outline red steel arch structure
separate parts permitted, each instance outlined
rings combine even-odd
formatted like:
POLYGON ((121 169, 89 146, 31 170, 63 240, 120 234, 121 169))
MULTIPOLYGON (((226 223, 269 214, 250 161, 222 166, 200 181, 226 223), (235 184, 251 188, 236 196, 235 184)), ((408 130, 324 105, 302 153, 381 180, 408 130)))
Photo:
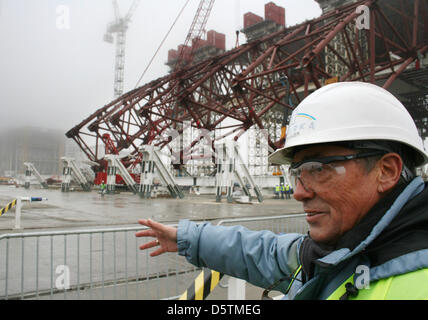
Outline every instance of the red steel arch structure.
POLYGON ((170 130, 174 129, 181 133, 185 122, 190 122, 192 127, 212 131, 220 128, 237 139, 247 130, 254 125, 269 132, 268 141, 271 151, 281 146, 284 140, 273 127, 271 123, 282 123, 284 110, 290 110, 312 91, 324 85, 332 79, 339 81, 362 81, 376 83, 392 90, 399 81, 406 84, 398 87, 412 88, 402 94, 405 104, 418 123, 421 134, 426 136, 428 83, 428 69, 422 66, 428 54, 428 0, 365 0, 349 4, 326 13, 320 17, 261 37, 222 54, 203 61, 195 62, 181 69, 126 93, 98 110, 66 133, 67 137, 73 139, 80 147, 90 160, 102 163, 103 135, 108 133, 117 151, 128 150, 133 157, 139 158, 139 145, 150 144, 164 148, 171 140, 170 130), (356 25, 362 17, 358 7, 369 8, 370 24, 367 30, 356 25), (233 125, 224 126, 224 119, 233 119, 233 125), (341 66, 340 72, 331 67, 331 63, 341 66), (287 87, 280 78, 289 80, 287 87), (340 53, 337 43, 341 46, 340 53))

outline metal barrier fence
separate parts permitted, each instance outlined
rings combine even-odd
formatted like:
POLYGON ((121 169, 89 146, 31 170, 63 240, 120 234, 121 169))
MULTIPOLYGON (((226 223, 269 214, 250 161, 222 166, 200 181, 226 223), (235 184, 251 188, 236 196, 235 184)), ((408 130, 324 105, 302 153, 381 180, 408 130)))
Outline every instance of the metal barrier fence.
POLYGON ((249 229, 254 230, 269 230, 273 232, 278 234, 283 233, 296 233, 305 234, 308 230, 308 226, 304 218, 307 214, 294 214, 292 215, 268 216, 249 218, 226 219, 219 221, 218 225, 228 226, 229 225, 241 225, 249 229))
MULTIPOLYGON (((119 299, 123 300, 134 299, 143 300, 176 299, 185 291, 202 269, 190 265, 184 258, 174 253, 168 253, 154 258, 149 256, 149 250, 141 251, 138 248, 142 241, 135 237, 135 233, 146 227, 134 227, 132 228, 119 228, 9 234, 0 235, 0 299, 65 299, 69 300, 88 299, 119 299)), ((253 230, 267 229, 277 233, 286 232, 306 233, 304 215, 281 216, 223 220, 218 223, 224 225, 243 225, 253 230)))
POLYGON ((135 232, 144 229, 144 227, 111 229, 11 234, 0 236, 0 295, 0 299, 65 299, 69 300, 84 299, 141 299, 148 300, 179 296, 193 279, 200 269, 192 266, 184 258, 172 253, 153 258, 149 256, 149 251, 141 251, 137 248, 141 243, 135 236, 135 232))

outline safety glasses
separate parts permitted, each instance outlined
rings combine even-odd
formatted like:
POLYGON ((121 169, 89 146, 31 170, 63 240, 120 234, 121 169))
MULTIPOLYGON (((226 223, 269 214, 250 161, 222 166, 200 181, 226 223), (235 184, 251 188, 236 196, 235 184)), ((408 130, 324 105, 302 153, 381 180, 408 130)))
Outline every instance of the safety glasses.
POLYGON ((288 172, 291 184, 294 190, 295 189, 299 180, 306 190, 310 189, 314 186, 322 184, 328 181, 336 175, 342 175, 346 173, 345 167, 336 162, 347 161, 357 159, 365 158, 382 155, 386 153, 385 151, 373 151, 369 152, 364 152, 350 155, 340 156, 333 156, 320 158, 308 159, 295 163, 291 165, 288 172))

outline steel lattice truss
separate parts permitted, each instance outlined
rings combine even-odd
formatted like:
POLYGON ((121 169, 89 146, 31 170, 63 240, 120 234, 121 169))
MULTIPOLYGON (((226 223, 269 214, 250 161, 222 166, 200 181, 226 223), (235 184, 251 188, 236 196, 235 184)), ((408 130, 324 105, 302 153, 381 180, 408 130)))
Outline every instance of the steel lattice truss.
MULTIPOLYGON (((339 81, 362 81, 382 84, 387 89, 398 79, 405 76, 408 68, 428 52, 428 0, 386 0, 380 1, 368 0, 353 3, 332 11, 316 19, 270 34, 215 57, 191 65, 129 92, 101 108, 67 133, 67 137, 74 139, 91 161, 101 162, 103 151, 99 146, 104 142, 103 135, 108 132, 118 152, 128 150, 137 158, 139 145, 148 144, 164 147, 171 141, 170 130, 183 131, 183 122, 190 122, 192 127, 212 131, 221 127, 225 119, 233 119, 235 124, 229 126, 227 135, 232 135, 237 139, 254 124, 263 130, 273 121, 283 122, 276 116, 283 114, 284 110, 291 109, 312 91, 324 85, 326 80, 337 77, 339 81), (357 22, 360 15, 357 9, 361 4, 370 8, 370 30, 357 28, 357 22), (280 79, 289 78, 287 87, 280 79), (341 69, 331 67, 332 62, 341 69)), ((283 141, 272 129, 269 133, 269 146, 273 149, 280 147, 283 141)), ((426 92, 428 84, 418 81, 417 89, 426 92)), ((426 78, 428 68, 419 71, 426 78)), ((423 109, 423 118, 428 113, 423 109)))

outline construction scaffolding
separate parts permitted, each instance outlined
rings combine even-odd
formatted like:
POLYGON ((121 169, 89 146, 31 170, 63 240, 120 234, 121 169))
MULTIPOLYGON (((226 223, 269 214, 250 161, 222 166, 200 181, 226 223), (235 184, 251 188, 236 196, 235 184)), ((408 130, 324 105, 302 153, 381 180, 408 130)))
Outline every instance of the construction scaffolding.
MULTIPOLYGON (((189 122, 192 128, 215 133, 215 143, 229 137, 237 141, 248 129, 255 127, 268 132, 267 141, 269 153, 284 145, 280 135, 284 125, 285 110, 291 110, 314 90, 334 81, 363 81, 377 84, 391 91, 399 97, 414 117, 423 138, 427 137, 428 47, 428 0, 363 0, 354 2, 342 1, 344 5, 325 12, 321 17, 286 28, 274 21, 256 23, 247 27, 253 29, 259 25, 277 24, 277 30, 252 36, 249 42, 219 55, 189 65, 131 91, 101 108, 67 132, 66 136, 76 142, 91 161, 102 162, 102 148, 90 149, 90 145, 98 146, 103 143, 102 136, 108 132, 117 151, 127 150, 132 158, 141 154, 140 145, 151 145, 161 148, 170 147, 171 137, 168 132, 171 128, 182 135, 184 129, 183 122, 189 122), (369 22, 368 28, 360 26, 362 15, 368 12, 369 22), (284 86, 280 78, 288 78, 288 86, 284 86)), ((190 142, 190 148, 199 143, 199 138, 190 142)), ((180 164, 184 164, 184 152, 180 152, 180 164)))

